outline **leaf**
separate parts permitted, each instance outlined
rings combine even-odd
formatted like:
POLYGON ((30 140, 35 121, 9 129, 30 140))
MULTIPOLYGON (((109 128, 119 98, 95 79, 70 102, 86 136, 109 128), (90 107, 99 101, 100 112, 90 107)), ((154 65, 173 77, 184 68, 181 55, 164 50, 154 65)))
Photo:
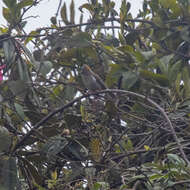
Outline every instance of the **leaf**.
POLYGON ((126 41, 123 34, 119 32, 119 40, 121 44, 122 45, 126 45, 126 41))
POLYGON ((81 47, 79 48, 89 47, 90 45, 91 37, 89 33, 85 32, 77 32, 73 33, 73 34, 69 42, 68 41, 68 46, 73 47, 81 47))
POLYGON ((85 120, 86 113, 85 112, 85 108, 81 103, 80 108, 80 112, 83 120, 85 120))
POLYGON ((169 65, 170 61, 173 57, 173 54, 165 56, 164 56, 161 58, 160 58, 158 62, 159 62, 158 65, 160 69, 163 74, 167 75, 169 71, 168 70, 169 65))
POLYGON ((147 145, 144 145, 145 150, 148 151, 152 149, 147 145))
POLYGON ((65 114, 64 118, 67 125, 69 129, 76 129, 80 127, 81 127, 82 119, 81 115, 75 115, 71 114, 67 113, 69 114, 65 114))
POLYGON ((15 106, 16 111, 23 121, 24 119, 25 121, 25 117, 27 116, 25 116, 23 107, 19 104, 17 103, 14 104, 15 106))
POLYGON ((29 72, 28 71, 27 63, 23 61, 21 62, 20 58, 17 63, 17 67, 19 69, 13 72, 19 71, 18 72, 19 76, 18 79, 19 79, 26 82, 30 82, 29 72))
POLYGON ((11 13, 9 8, 7 8, 3 7, 3 15, 5 19, 6 19, 8 23, 11 23, 11 13))
POLYGON ((70 20, 71 24, 74 24, 75 14, 75 12, 74 1, 72 0, 70 6, 70 20))
POLYGON ((61 152, 62 152, 62 151, 68 143, 68 140, 66 138, 62 137, 53 137, 51 138, 45 143, 41 149, 41 151, 45 156, 46 154, 47 159, 50 161, 52 161, 56 159, 57 155, 61 152))
POLYGON ((177 75, 181 70, 182 63, 183 62, 179 61, 175 63, 174 63, 170 69, 169 67, 168 73, 168 77, 170 81, 171 82, 175 81, 177 77, 177 75))
POLYGON ((131 3, 127 2, 126 7, 126 12, 128 13, 131 7, 131 3))
POLYGON ((25 8, 25 7, 33 5, 34 1, 35 0, 24 0, 20 1, 17 5, 17 8, 20 9, 25 8))
POLYGON ((12 157, 10 157, 6 158, 1 156, 0 162, 1 168, 1 181, 0 188, 3 188, 3 190, 9 190, 16 189, 17 183, 18 181, 17 176, 16 159, 12 157))
POLYGON ((166 0, 168 1, 164 0, 159 0, 161 5, 166 9, 176 6, 178 6, 176 2, 176 0, 166 0))
POLYGON ((167 77, 165 75, 161 74, 156 74, 150 71, 146 70, 141 70, 140 72, 140 76, 141 76, 148 80, 154 80, 158 82, 161 86, 167 86, 169 85, 169 81, 167 77))
POLYGON ((102 152, 101 147, 101 143, 99 139, 97 138, 95 138, 91 140, 90 145, 90 150, 92 154, 93 159, 97 162, 99 162, 101 159, 101 154, 102 152))
POLYGON ((182 74, 180 73, 178 73, 175 81, 175 87, 178 94, 179 96, 180 94, 180 87, 182 79, 182 74))
POLYGON ((45 78, 47 73, 48 74, 51 70, 52 66, 52 63, 49 61, 42 61, 44 62, 35 61, 34 63, 38 72, 41 73, 45 78))
POLYGON ((51 173, 51 178, 54 180, 58 179, 57 178, 57 171, 56 170, 52 172, 51 173))
POLYGON ((66 25, 70 24, 67 17, 67 11, 66 4, 64 1, 64 4, 61 9, 61 17, 64 22, 66 25))
POLYGON ((15 48, 12 40, 10 38, 9 40, 3 41, 3 48, 6 62, 6 66, 9 68, 15 60, 15 48))
POLYGON ((94 62, 98 62, 99 60, 99 58, 97 52, 94 48, 88 47, 86 48, 84 48, 84 53, 88 55, 86 56, 90 56, 88 57, 94 60, 94 62))
POLYGON ((28 36, 24 42, 24 46, 25 45, 29 42, 35 37, 32 36, 35 36, 39 34, 39 32, 35 31, 31 31, 28 35, 28 36))
POLYGON ((17 43, 19 43, 20 48, 21 47, 24 52, 28 57, 33 64, 35 61, 32 54, 28 48, 24 45, 22 44, 24 43, 20 43, 18 40, 17 43))
POLYGON ((51 70, 53 66, 53 64, 49 61, 43 61, 42 63, 41 61, 39 72, 44 76, 46 76, 51 70))
POLYGON ((88 10, 91 14, 94 12, 93 6, 91 4, 87 3, 86 3, 81 6, 79 8, 80 11, 83 12, 82 9, 84 8, 88 10))
POLYGON ((122 65, 116 64, 110 64, 110 70, 108 74, 106 76, 106 84, 108 88, 112 87, 116 82, 117 84, 117 82, 122 75, 122 72, 124 72, 121 66, 122 65))
POLYGON ((110 189, 109 186, 109 184, 105 182, 95 182, 97 183, 93 184, 92 190, 98 190, 103 189, 101 190, 106 190, 110 189))
POLYGON ((75 87, 71 85, 67 85, 64 89, 64 93, 63 91, 64 95, 62 96, 64 96, 64 100, 72 100, 75 96, 77 91, 75 87))
POLYGON ((9 131, 4 127, 0 126, 0 152, 7 151, 8 151, 11 145, 11 137, 9 131))
POLYGON ((28 86, 25 81, 19 80, 15 80, 17 81, 8 81, 8 83, 7 83, 10 89, 15 96, 19 96, 23 98, 23 96, 24 98, 27 92, 28 92, 27 89, 28 91, 28 86))
POLYGON ((168 154, 167 155, 167 156, 170 162, 174 163, 176 166, 176 167, 179 166, 184 166, 185 168, 185 161, 180 157, 176 154, 170 154, 172 153, 168 154))
POLYGON ((182 78, 184 83, 185 91, 185 95, 186 99, 188 97, 190 97, 190 79, 189 72, 187 67, 184 67, 182 73, 182 78))
MULTIPOLYGON (((52 125, 52 122, 50 126, 47 126, 41 129, 43 135, 47 137, 52 137, 60 134, 60 132, 58 128, 56 127, 54 126, 56 125, 52 125)), ((39 118, 38 122, 40 120, 39 118)))
MULTIPOLYGON (((190 43, 189 32, 189 27, 185 27, 180 31, 180 35, 183 40, 189 43, 190 43)), ((184 50, 184 51, 188 51, 185 47, 184 50)), ((189 45, 188 43, 187 48, 189 45)), ((182 46, 181 45, 181 47, 182 47, 182 46)), ((183 52, 182 51, 182 53, 183 53, 183 52)))
POLYGON ((30 179, 33 180, 34 180, 36 184, 37 182, 38 185, 42 185, 43 184, 43 180, 41 175, 39 173, 35 166, 27 160, 25 159, 21 160, 23 161, 24 165, 27 169, 27 171, 31 174, 29 176, 33 177, 30 179))
POLYGON ((3 0, 3 1, 8 8, 12 8, 17 6, 16 5, 17 0, 3 0))
MULTIPOLYGON (((83 22, 83 13, 81 13, 80 16, 79 23, 82 24, 83 22)), ((80 25, 79 29, 81 32, 82 25, 80 25)))
POLYGON ((122 81, 122 88, 125 88, 123 89, 128 90, 134 86, 138 79, 138 76, 134 73, 130 71, 122 73, 123 78, 122 81))

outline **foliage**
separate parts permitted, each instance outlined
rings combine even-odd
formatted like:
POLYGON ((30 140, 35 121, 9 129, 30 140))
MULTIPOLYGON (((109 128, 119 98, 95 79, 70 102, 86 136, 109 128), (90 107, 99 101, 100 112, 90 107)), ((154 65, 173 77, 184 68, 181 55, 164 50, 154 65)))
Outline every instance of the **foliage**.
POLYGON ((39 4, 41 0, 4 0, 3 15, 7 22, 7 26, 0 27, 0 65, 3 70, 0 87, 0 156, 0 190, 25 189, 33 190, 90 189, 94 190, 107 189, 186 189, 190 188, 189 120, 190 114, 190 72, 189 68, 190 52, 190 4, 188 0, 144 0, 143 7, 135 19, 130 11, 131 4, 125 0, 123 0, 119 11, 115 10, 116 1, 106 0, 99 1, 95 0, 88 1, 79 7, 81 13, 80 24, 76 23, 75 12, 75 5, 73 0, 68 8, 65 3, 58 8, 58 13, 51 18, 51 26, 35 29, 28 34, 23 30, 28 21, 24 17, 26 12, 39 4), (81 69, 84 63, 102 78, 109 90, 90 92, 81 81, 81 69), (83 21, 83 10, 88 11, 89 17, 88 22, 83 21), (115 95, 116 99, 110 99, 105 93, 115 95), (33 51, 28 50, 28 44, 33 45, 33 51))

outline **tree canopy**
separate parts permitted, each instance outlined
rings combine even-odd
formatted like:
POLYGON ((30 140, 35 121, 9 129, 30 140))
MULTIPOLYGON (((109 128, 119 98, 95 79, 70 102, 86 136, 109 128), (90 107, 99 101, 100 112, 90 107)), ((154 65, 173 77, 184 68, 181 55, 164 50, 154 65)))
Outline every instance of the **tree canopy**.
POLYGON ((133 190, 180 189, 190 189, 190 150, 190 124, 190 17, 190 0, 143 0, 143 7, 135 18, 131 13, 131 5, 127 0, 122 0, 120 10, 115 10, 116 1, 108 0, 89 0, 77 8, 73 0, 69 6, 60 1, 56 14, 51 16, 51 25, 47 27, 34 28, 29 34, 25 30, 25 26, 30 23, 25 15, 31 8, 35 9, 42 0, 4 0, 3 15, 8 25, 0 27, 0 166, 0 190, 60 190, 64 189, 73 190, 92 190, 129 189, 133 190), (104 84, 90 88, 96 75, 104 84), (75 13, 78 8, 81 15, 78 24, 75 13), (84 11, 88 13, 88 21, 83 21, 84 11), (81 71, 86 66, 86 72, 81 71), (88 71, 92 79, 87 76, 88 71), (105 88, 95 90, 101 86, 105 88), (86 75, 83 79, 82 74, 86 75))

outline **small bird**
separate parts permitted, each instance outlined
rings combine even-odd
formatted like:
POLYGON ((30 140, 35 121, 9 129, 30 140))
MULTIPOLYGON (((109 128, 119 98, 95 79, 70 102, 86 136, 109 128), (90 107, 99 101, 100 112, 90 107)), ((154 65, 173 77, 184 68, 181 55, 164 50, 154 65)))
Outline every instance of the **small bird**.
MULTIPOLYGON (((101 78, 96 74, 92 71, 88 65, 84 64, 82 67, 81 73, 81 77, 84 85, 88 90, 94 91, 98 91, 107 89, 107 87, 101 78)), ((105 95, 108 99, 105 106, 106 106, 107 111, 111 116, 116 118, 117 122, 120 123, 120 120, 118 115, 116 111, 116 107, 117 101, 116 97, 114 93, 110 93, 105 95)), ((96 101, 96 106, 98 105, 96 101)))
POLYGON ((82 81, 85 87, 89 90, 94 91, 107 89, 107 88, 102 79, 96 74, 92 71, 88 65, 84 64, 82 67, 81 73, 82 81))

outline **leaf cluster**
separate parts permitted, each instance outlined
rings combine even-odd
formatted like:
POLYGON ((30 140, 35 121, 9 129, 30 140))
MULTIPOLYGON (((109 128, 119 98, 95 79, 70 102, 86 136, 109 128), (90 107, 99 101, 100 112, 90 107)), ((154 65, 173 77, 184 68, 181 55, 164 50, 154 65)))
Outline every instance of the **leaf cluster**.
POLYGON ((0 65, 6 65, 2 72, 4 80, 0 83, 0 166, 0 188, 7 190, 11 189, 48 190, 74 189, 78 190, 123 189, 149 189, 189 189, 190 185, 189 177, 190 157, 189 151, 190 81, 189 61, 190 57, 190 7, 188 1, 180 0, 143 0, 143 8, 134 19, 130 11, 131 4, 125 0, 123 0, 119 12, 115 8, 115 1, 105 0, 100 1, 92 0, 80 6, 81 15, 78 25, 75 16, 75 5, 73 0, 68 9, 65 3, 58 7, 58 13, 51 18, 51 26, 35 29, 28 34, 24 31, 25 21, 24 16, 27 11, 37 5, 41 1, 31 0, 22 1, 12 0, 3 0, 6 7, 3 8, 3 15, 7 22, 7 26, 0 27, 0 65), (109 90, 91 92, 81 80, 81 69, 84 64, 88 65, 93 72, 99 75, 109 90), (88 11, 89 17, 88 22, 83 21, 83 10, 88 11), (107 94, 111 93, 116 97, 111 100, 107 94), (33 45, 32 52, 28 47, 29 43, 33 45))

